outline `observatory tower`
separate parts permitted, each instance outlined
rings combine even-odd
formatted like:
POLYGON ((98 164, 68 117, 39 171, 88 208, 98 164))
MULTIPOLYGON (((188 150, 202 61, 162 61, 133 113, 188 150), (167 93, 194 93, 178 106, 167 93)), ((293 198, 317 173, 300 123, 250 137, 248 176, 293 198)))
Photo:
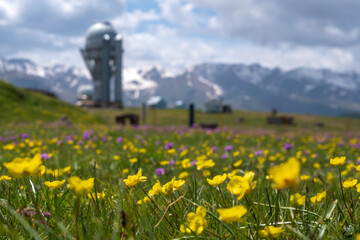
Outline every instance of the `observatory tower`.
POLYGON ((90 26, 86 33, 86 39, 85 48, 80 50, 87 67, 88 68, 93 79, 94 87, 94 91, 93 96, 94 106, 101 107, 106 107, 112 105, 110 101, 110 80, 113 74, 115 75, 115 97, 113 105, 120 108, 123 108, 122 93, 122 39, 120 35, 118 35, 110 23, 106 21, 102 22, 98 22, 90 26))

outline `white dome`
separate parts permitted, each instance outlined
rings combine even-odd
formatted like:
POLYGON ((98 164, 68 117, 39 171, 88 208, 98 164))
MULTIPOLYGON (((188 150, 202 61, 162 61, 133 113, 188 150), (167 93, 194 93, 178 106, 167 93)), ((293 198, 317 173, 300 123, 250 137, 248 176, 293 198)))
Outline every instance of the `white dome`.
POLYGON ((98 22, 90 26, 86 33, 86 48, 100 48, 102 45, 104 37, 105 38, 109 39, 107 40, 112 40, 116 36, 116 32, 115 30, 109 22, 105 21, 103 22, 98 22))

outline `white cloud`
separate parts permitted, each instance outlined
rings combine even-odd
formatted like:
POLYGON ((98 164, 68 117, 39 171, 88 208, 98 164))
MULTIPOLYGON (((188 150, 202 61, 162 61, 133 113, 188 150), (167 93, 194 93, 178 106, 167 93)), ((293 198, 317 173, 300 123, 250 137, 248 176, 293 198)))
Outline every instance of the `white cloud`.
POLYGON ((245 63, 247 64, 258 63, 268 67, 279 67, 287 70, 298 67, 328 68, 339 70, 348 70, 354 67, 355 59, 353 55, 350 51, 339 48, 316 47, 296 46, 285 44, 280 45, 276 47, 272 46, 264 46, 256 44, 231 42, 231 44, 224 44, 214 41, 211 42, 203 40, 190 38, 183 36, 173 29, 168 27, 161 26, 151 33, 135 33, 130 35, 125 38, 125 66, 149 66, 153 65, 176 69, 189 67, 195 64, 206 62, 245 63))
POLYGON ((40 63, 66 63, 85 67, 78 51, 84 44, 85 31, 94 21, 109 19, 117 31, 124 36, 124 63, 126 67, 162 67, 166 69, 183 69, 202 62, 250 63, 259 63, 268 67, 280 67, 284 69, 299 67, 330 68, 337 70, 358 69, 360 59, 360 29, 357 25, 360 19, 356 9, 360 4, 353 0, 343 2, 332 0, 319 0, 315 2, 308 0, 297 1, 265 0, 157 0, 158 8, 143 10, 124 11, 126 5, 124 0, 113 0, 109 1, 95 0, 21 0, 17 1, 1 0, 0 5, 0 55, 22 57, 29 57, 40 63), (144 28, 139 27, 146 24, 144 28))
POLYGON ((144 11, 136 10, 137 11, 130 12, 126 12, 123 14, 119 16, 112 19, 111 18, 111 22, 117 30, 118 28, 121 33, 127 32, 130 33, 135 31, 135 30, 139 25, 140 23, 145 22, 150 22, 155 21, 160 19, 160 16, 153 10, 148 11, 144 11))
POLYGON ((19 16, 19 3, 15 1, 7 0, 3 0, 1 1, 0 2, 0 26, 2 25, 6 25, 14 21, 16 21, 19 16))

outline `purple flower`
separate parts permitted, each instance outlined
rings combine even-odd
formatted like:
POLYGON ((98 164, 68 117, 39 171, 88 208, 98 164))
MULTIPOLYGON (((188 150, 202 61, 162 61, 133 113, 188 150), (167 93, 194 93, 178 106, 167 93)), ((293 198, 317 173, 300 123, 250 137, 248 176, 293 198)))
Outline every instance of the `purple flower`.
POLYGON ((103 137, 102 140, 103 142, 107 142, 108 138, 107 136, 103 137))
POLYGON ((174 147, 174 144, 170 142, 171 143, 167 143, 165 146, 165 149, 168 150, 174 147))
POLYGON ((49 212, 43 212, 41 213, 45 216, 51 216, 51 213, 49 212))
POLYGON ((225 152, 222 156, 222 159, 226 159, 228 156, 227 152, 226 154, 225 152))
POLYGON ((195 166, 196 162, 196 160, 195 160, 191 162, 191 166, 195 166))
POLYGON ((291 150, 289 149, 293 148, 293 144, 291 144, 285 143, 283 147, 284 150, 291 150))
POLYGON ((83 134, 83 140, 85 140, 85 141, 89 139, 91 135, 90 131, 89 130, 85 130, 83 134))
POLYGON ((165 169, 163 168, 159 168, 155 170, 155 174, 158 175, 164 175, 165 173, 165 169))
POLYGON ((217 148, 218 147, 214 146, 211 148, 213 153, 216 153, 217 152, 217 148))
POLYGON ((73 141, 74 139, 74 135, 72 134, 73 135, 65 136, 65 140, 68 141, 73 141))
POLYGON ((172 159, 169 163, 170 166, 175 165, 175 161, 173 160, 172 159))
POLYGON ((29 134, 25 133, 21 133, 23 134, 20 134, 20 138, 25 139, 29 138, 29 134))
POLYGON ((258 150, 254 152, 255 157, 256 156, 261 155, 263 155, 263 151, 262 150, 258 150))
POLYGON ((233 150, 233 146, 232 145, 228 145, 226 146, 225 147, 225 151, 229 152, 233 150))
POLYGON ((47 160, 50 159, 49 155, 46 153, 42 153, 41 156, 42 161, 43 160, 47 160))

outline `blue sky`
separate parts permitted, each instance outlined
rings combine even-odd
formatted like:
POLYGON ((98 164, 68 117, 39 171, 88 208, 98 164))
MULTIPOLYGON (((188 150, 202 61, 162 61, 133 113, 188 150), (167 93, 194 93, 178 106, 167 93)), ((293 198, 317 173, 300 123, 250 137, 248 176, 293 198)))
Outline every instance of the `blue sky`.
POLYGON ((110 20, 117 32, 124 36, 124 65, 128 68, 133 68, 157 66, 166 69, 185 69, 202 62, 241 63, 247 64, 258 63, 264 66, 290 69, 299 67, 328 68, 340 71, 351 70, 358 71, 360 52, 360 16, 358 12, 360 1, 356 0, 285 0, 115 0, 0 0, 0 57, 27 57, 42 65, 57 64, 69 64, 84 67, 78 49, 84 45, 84 36, 87 29, 92 23, 101 20, 110 20))

